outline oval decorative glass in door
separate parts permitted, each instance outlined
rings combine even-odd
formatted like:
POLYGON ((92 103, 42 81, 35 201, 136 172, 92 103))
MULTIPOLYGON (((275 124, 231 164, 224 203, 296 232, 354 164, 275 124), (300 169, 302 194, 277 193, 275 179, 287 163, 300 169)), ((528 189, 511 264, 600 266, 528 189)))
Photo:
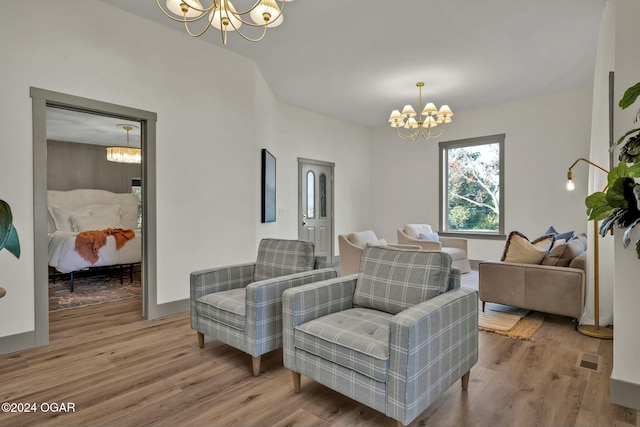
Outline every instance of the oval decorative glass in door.
POLYGON ((306 214, 307 218, 315 218, 315 174, 310 170, 307 174, 307 205, 306 214))

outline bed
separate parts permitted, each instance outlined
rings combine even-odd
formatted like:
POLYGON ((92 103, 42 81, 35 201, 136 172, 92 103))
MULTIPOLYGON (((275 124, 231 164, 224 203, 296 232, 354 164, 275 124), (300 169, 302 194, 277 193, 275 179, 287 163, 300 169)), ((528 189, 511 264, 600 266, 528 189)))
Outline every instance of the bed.
POLYGON ((70 275, 70 291, 74 291, 74 276, 75 272, 111 268, 118 268, 122 280, 123 269, 128 267, 131 275, 135 264, 141 263, 141 232, 138 228, 138 201, 135 195, 130 193, 115 193, 103 190, 87 189, 78 189, 67 191, 47 190, 48 218, 48 264, 53 269, 54 277, 56 272, 70 275), (88 258, 86 253, 82 256, 76 249, 76 240, 80 234, 83 239, 88 235, 97 234, 93 231, 106 232, 106 242, 88 258), (118 229, 130 230, 124 243, 116 241, 118 229), (114 234, 107 234, 108 229, 114 234))

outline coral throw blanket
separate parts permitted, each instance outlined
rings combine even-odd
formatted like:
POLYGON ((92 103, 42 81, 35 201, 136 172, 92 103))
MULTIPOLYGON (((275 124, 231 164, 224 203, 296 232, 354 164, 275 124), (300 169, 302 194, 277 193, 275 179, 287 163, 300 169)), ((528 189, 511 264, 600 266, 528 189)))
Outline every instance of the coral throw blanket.
POLYGON ((99 257, 98 255, 99 249, 105 245, 108 236, 114 236, 116 243, 116 249, 122 248, 127 242, 135 237, 135 232, 129 229, 115 228, 111 228, 104 230, 100 230, 84 231, 79 233, 76 238, 75 247, 76 250, 83 259, 92 264, 98 261, 99 257))

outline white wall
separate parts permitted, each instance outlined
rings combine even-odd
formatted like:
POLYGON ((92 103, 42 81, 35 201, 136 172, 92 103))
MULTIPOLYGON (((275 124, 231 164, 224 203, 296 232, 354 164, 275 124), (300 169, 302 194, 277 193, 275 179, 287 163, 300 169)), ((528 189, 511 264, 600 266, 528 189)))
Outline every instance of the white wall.
POLYGON ((259 225, 257 238, 279 236, 287 238, 297 238, 299 221, 298 214, 298 157, 335 163, 334 174, 334 212, 335 222, 334 255, 338 255, 337 235, 366 227, 371 212, 370 195, 370 132, 364 128, 284 104, 278 102, 276 120, 275 139, 268 142, 265 146, 277 159, 277 191, 276 195, 277 213, 276 222, 259 225))
MULTIPOLYGON (((614 341, 611 392, 612 402, 640 410, 640 368, 638 362, 640 347, 638 328, 640 324, 640 311, 637 306, 640 301, 640 261, 637 257, 633 246, 640 237, 640 227, 636 227, 631 237, 632 243, 628 249, 623 248, 621 239, 623 230, 616 229, 614 248, 615 263, 614 282, 614 341)), ((615 94, 614 99, 617 103, 626 89, 640 81, 640 58, 638 54, 638 40, 637 23, 640 18, 640 2, 632 0, 616 0, 611 3, 615 6, 615 94)), ((614 133, 616 139, 630 129, 638 127, 633 118, 640 107, 640 100, 625 110, 614 108, 614 133)))
MULTIPOLYGON (((566 192, 565 187, 567 169, 576 158, 588 156, 591 115, 592 86, 586 85, 561 92, 471 111, 459 112, 440 138, 427 141, 402 141, 391 127, 378 128, 374 134, 372 150, 372 199, 374 216, 373 227, 377 234, 396 243, 396 229, 407 223, 428 223, 437 228, 439 223, 438 190, 439 168, 438 142, 505 133, 505 233, 516 229, 531 238, 539 237, 551 224, 559 231, 574 230, 579 233, 586 231, 584 198, 587 194, 586 186, 587 170, 576 170, 574 177, 577 188, 575 192, 566 192)), ((468 244, 470 260, 499 259, 504 249, 504 240, 469 239, 468 244)))
POLYGON ((340 215, 352 221, 368 209, 369 152, 367 144, 368 132, 358 127, 278 104, 252 62, 228 51, 95 1, 62 0, 23 4, 20 12, 0 25, 0 50, 3 77, 0 81, 0 125, 3 130, 0 149, 0 198, 11 204, 22 247, 22 257, 18 260, 6 251, 0 251, 0 285, 8 291, 0 301, 0 338, 34 330, 32 118, 29 91, 31 86, 150 111, 157 113, 157 204, 158 304, 189 298, 189 272, 198 269, 255 260, 256 242, 262 236, 296 237, 294 224, 279 220, 273 230, 260 223, 259 172, 260 147, 270 148, 278 158, 278 206, 293 220, 297 207, 291 198, 298 190, 289 183, 297 156, 334 161, 337 169, 357 186, 364 185, 362 198, 353 201, 346 196, 355 191, 350 184, 336 193, 336 205, 340 215))

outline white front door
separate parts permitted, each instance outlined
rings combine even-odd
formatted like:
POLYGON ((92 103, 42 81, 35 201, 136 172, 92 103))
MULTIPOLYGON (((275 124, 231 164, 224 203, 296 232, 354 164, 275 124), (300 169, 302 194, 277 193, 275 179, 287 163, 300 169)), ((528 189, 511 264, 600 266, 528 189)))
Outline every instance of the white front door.
POLYGON ((326 256, 328 262, 332 262, 333 252, 333 174, 334 164, 326 162, 304 159, 298 159, 299 165, 299 228, 298 235, 300 240, 314 241, 316 255, 326 256))

